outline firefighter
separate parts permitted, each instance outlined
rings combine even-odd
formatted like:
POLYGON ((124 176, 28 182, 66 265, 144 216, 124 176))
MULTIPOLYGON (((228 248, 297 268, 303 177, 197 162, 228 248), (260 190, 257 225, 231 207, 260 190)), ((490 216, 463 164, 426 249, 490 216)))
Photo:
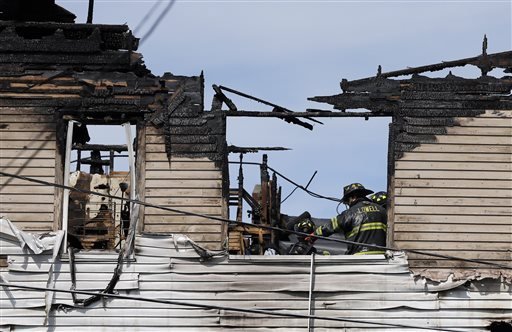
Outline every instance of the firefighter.
POLYGON ((387 198, 388 196, 386 192, 382 191, 375 193, 370 196, 371 201, 381 206, 385 209, 387 209, 387 198))
MULTIPOLYGON (((286 254, 291 255, 310 255, 317 252, 315 247, 314 249, 314 242, 311 238, 307 236, 297 235, 299 241, 292 245, 287 249, 286 254)), ((307 216, 301 217, 305 214, 300 215, 297 219, 301 218, 302 219, 293 225, 293 231, 298 232, 309 234, 315 230, 315 226, 308 211, 307 216)))
POLYGON ((374 192, 368 189, 359 183, 353 183, 344 187, 344 193, 341 201, 349 207, 336 217, 332 218, 330 224, 323 226, 317 228, 313 234, 321 236, 329 236, 336 232, 343 232, 347 240, 363 244, 356 245, 349 244, 347 250, 346 254, 354 255, 371 254, 384 254, 384 250, 373 248, 364 244, 371 244, 385 247, 386 241, 387 219, 386 210, 381 206, 371 201, 366 196, 374 192))

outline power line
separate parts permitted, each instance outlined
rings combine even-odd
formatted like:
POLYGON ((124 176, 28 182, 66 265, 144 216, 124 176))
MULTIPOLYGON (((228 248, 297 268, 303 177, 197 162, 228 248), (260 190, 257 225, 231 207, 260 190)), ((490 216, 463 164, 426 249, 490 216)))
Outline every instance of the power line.
MULTIPOLYGON (((254 224, 213 216, 206 215, 198 213, 185 211, 178 209, 153 204, 138 200, 127 199, 125 200, 136 204, 191 216, 199 217, 236 225, 259 228, 274 231, 281 232, 314 238, 334 242, 353 245, 362 245, 381 250, 400 251, 439 258, 469 262, 492 266, 503 269, 508 269, 512 270, 512 266, 508 266, 496 263, 486 261, 439 254, 411 249, 401 249, 371 244, 363 243, 341 239, 333 238, 300 232, 292 230, 286 230, 273 226, 258 224, 254 224)), ((49 186, 95 195, 107 198, 118 199, 119 197, 83 189, 76 188, 18 175, 0 171, 0 175, 17 178, 23 180, 49 186)))
POLYGON ((153 24, 146 33, 141 39, 139 44, 142 45, 142 43, 146 41, 156 29, 161 22, 165 17, 173 6, 176 1, 174 0, 170 0, 167 5, 162 11, 153 24))
POLYGON ((341 322, 379 325, 380 326, 407 328, 453 332, 461 332, 461 330, 454 330, 450 329, 433 327, 413 326, 401 324, 377 322, 333 317, 310 315, 278 312, 258 309, 241 308, 225 306, 211 305, 182 301, 155 299, 143 297, 126 295, 101 293, 88 291, 68 290, 33 286, 28 286, 5 283, 1 282, 0 286, 7 287, 31 290, 47 291, 65 293, 85 295, 114 298, 117 299, 125 299, 163 304, 178 305, 187 307, 222 310, 246 313, 258 314, 290 318, 302 318, 341 322))
MULTIPOLYGON (((341 202, 341 200, 337 198, 322 195, 314 192, 301 185, 290 179, 270 166, 267 166, 267 168, 275 173, 283 179, 292 184, 298 188, 302 190, 311 196, 317 198, 324 199, 336 202, 341 202)), ((241 164, 262 166, 260 165, 263 165, 261 163, 253 162, 241 162, 241 164)), ((235 164, 240 164, 240 162, 230 162, 228 163, 235 164)))
POLYGON ((158 1, 153 4, 153 5, 150 9, 142 19, 133 30, 133 32, 134 34, 138 32, 139 29, 143 27, 148 20, 153 14, 162 2, 158 1))
MULTIPOLYGON (((290 192, 290 194, 281 201, 281 204, 285 202, 289 197, 291 197, 296 190, 300 188, 298 186, 294 186, 296 187, 290 192)), ((316 175, 317 173, 317 171, 316 170, 304 188, 307 189, 316 175)))

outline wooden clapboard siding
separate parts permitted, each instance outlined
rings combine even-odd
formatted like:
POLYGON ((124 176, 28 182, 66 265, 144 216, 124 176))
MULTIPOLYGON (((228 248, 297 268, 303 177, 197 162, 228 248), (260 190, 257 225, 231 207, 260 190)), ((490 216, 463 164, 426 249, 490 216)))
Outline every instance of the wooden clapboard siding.
MULTIPOLYGON (((499 262, 509 266, 512 261, 512 110, 501 110, 499 111, 487 111, 479 116, 455 118, 455 125, 446 129, 444 134, 439 134, 425 143, 418 144, 414 149, 404 152, 394 163, 394 170, 393 188, 394 192, 393 207, 394 218, 392 239, 393 245, 400 248, 433 251, 437 253, 467 258, 499 262)), ((443 260, 415 254, 410 254, 410 266, 414 271, 429 276, 449 275, 449 271, 459 273, 457 269, 480 269, 484 267, 477 263, 443 260), (429 272, 420 272, 427 268, 429 272)))
MULTIPOLYGON (((18 108, 0 107, 0 169, 4 172, 55 183, 56 171, 56 127, 54 117, 47 109, 22 107, 18 108)), ((0 181, 0 214, 4 215, 21 228, 30 231, 47 231, 54 230, 54 216, 55 188, 29 182, 25 180, 1 176, 0 181)))
MULTIPOLYGON (((507 319, 511 316, 509 285, 504 280, 450 281, 441 284, 414 278, 410 274, 407 260, 403 254, 387 260, 383 255, 371 256, 315 256, 311 306, 316 316, 363 321, 358 323, 313 320, 315 330, 380 331, 379 326, 367 322, 460 329, 484 329, 490 321, 507 319)), ((170 236, 156 236, 138 235, 135 240, 134 260, 124 263, 123 272, 115 289, 118 294, 145 298, 188 302, 200 305, 262 310, 277 313, 283 312, 308 315, 311 265, 311 256, 241 256, 219 257, 203 262, 191 246, 170 236)), ((54 331, 85 331, 92 328, 101 331, 115 330, 121 327, 146 331, 172 330, 187 331, 223 331, 228 330, 259 331, 303 331, 307 323, 307 318, 291 318, 233 312, 229 310, 181 306, 177 304, 144 302, 127 299, 112 299, 96 302, 84 308, 74 304, 70 294, 56 293, 51 299, 53 306, 66 305, 68 310, 50 310, 47 329, 54 331)), ((35 256, 27 249, 22 249, 17 241, 2 234, 0 238, 0 253, 8 256, 8 266, 0 269, 0 277, 14 284, 45 286, 52 266, 56 288, 70 289, 71 283, 70 265, 64 256, 54 263, 49 250, 35 256)), ((0 291, 1 324, 15 328, 38 329, 43 326, 45 315, 45 292, 3 287, 0 291)), ((100 291, 107 285, 116 266, 117 254, 103 252, 80 252, 75 255, 76 289, 100 291)), ((386 331, 404 331, 403 327, 390 327, 386 331)), ((474 249, 476 255, 484 257, 486 251, 474 249)), ((502 260, 498 253, 488 259, 502 260)))
MULTIPOLYGON (((222 191, 223 172, 218 164, 206 157, 181 156, 178 152, 169 159, 165 149, 165 136, 160 129, 149 126, 145 129, 146 150, 145 155, 145 187, 144 191, 145 201, 151 204, 187 212, 219 217, 226 216, 222 191)), ((225 226, 220 222, 205 218, 185 215, 177 211, 169 211, 145 206, 144 213, 144 222, 142 231, 149 232, 180 233, 189 236, 198 243, 209 244, 212 248, 219 249, 224 236, 225 226)))

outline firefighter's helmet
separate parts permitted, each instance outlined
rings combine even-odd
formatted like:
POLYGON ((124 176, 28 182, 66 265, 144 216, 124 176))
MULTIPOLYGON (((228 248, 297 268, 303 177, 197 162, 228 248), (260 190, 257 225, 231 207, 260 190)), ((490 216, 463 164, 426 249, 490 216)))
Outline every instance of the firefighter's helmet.
POLYGON ((371 195, 370 198, 373 202, 381 206, 386 207, 387 203, 387 199, 388 197, 387 193, 383 191, 381 191, 371 195))
POLYGON ((362 184, 358 183, 353 183, 348 185, 343 188, 343 194, 342 201, 343 203, 347 203, 348 199, 348 197, 353 195, 356 194, 362 197, 366 196, 373 193, 373 191, 365 188, 362 184))
POLYGON ((300 232, 310 234, 314 231, 316 227, 314 222, 310 219, 308 218, 306 218, 294 225, 294 229, 296 232, 300 232))

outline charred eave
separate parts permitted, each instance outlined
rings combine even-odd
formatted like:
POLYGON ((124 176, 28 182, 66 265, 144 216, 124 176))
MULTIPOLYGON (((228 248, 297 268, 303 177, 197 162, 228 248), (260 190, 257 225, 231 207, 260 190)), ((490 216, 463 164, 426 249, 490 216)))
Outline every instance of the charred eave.
POLYGON ((512 51, 509 51, 488 55, 484 47, 483 54, 475 57, 423 66, 384 73, 378 72, 376 76, 352 81, 342 80, 340 86, 343 92, 339 94, 330 96, 318 96, 309 98, 309 100, 333 105, 334 109, 342 110, 363 108, 375 112, 385 112, 394 113, 402 107, 403 100, 408 100, 409 105, 415 105, 411 100, 433 101, 438 105, 442 105, 437 101, 444 101, 445 108, 460 108, 464 106, 469 109, 473 103, 478 108, 492 105, 496 102, 506 101, 511 89, 511 77, 498 78, 487 76, 488 72, 495 68, 501 68, 508 72, 512 71, 512 51), (466 79, 449 74, 444 78, 430 78, 420 75, 421 73, 441 70, 466 65, 475 65, 482 71, 482 77, 475 79, 466 79), (393 79, 391 78, 406 75, 412 75, 411 79, 393 79))

